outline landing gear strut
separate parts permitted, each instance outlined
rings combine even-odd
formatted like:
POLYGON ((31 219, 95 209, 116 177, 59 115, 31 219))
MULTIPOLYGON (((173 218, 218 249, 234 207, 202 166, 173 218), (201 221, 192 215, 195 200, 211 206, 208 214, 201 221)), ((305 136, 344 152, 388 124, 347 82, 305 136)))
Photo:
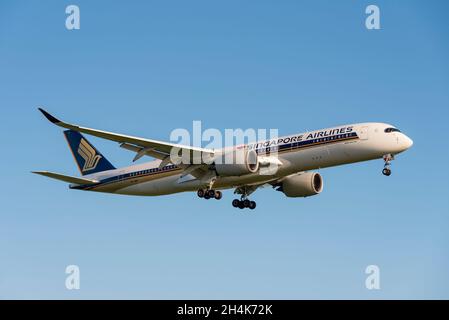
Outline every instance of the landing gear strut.
POLYGON ((383 168, 382 172, 385 176, 389 176, 391 175, 391 171, 390 167, 391 165, 391 161, 394 160, 394 156, 390 154, 388 154, 383 156, 384 164, 384 170, 383 168))

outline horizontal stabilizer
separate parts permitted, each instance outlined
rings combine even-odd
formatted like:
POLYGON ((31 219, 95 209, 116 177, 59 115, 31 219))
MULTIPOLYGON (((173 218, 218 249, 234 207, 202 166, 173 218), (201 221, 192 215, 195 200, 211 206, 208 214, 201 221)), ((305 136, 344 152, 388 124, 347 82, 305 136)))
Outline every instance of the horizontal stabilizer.
POLYGON ((69 183, 78 184, 82 185, 83 184, 94 184, 99 182, 99 181, 91 179, 82 178, 64 175, 56 173, 45 171, 33 171, 32 173, 38 174, 44 176, 69 183))

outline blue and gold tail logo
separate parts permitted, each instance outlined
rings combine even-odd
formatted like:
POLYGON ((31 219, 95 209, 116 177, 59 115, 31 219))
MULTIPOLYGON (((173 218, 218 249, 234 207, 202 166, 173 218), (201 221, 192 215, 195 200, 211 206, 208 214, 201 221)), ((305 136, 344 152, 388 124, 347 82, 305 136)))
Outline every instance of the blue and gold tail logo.
POLYGON ((83 172, 92 170, 96 168, 99 162, 102 157, 101 155, 97 155, 95 150, 85 139, 81 139, 80 142, 79 147, 77 152, 84 160, 84 164, 82 170, 83 172))
POLYGON ((104 171, 116 169, 93 145, 85 138, 79 132, 72 130, 65 130, 64 134, 68 143, 77 165, 82 175, 92 174, 104 171))

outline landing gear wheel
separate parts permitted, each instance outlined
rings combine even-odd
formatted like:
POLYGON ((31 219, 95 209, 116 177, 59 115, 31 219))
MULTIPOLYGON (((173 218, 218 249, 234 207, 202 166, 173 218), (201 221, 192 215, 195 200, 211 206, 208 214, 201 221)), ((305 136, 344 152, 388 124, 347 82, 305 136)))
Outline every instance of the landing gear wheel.
POLYGON ((250 208, 252 210, 256 208, 256 202, 254 201, 250 201, 249 209, 250 208))
POLYGON ((388 176, 392 175, 391 174, 391 170, 390 168, 391 164, 391 161, 394 160, 394 155, 390 154, 387 154, 383 156, 384 164, 384 168, 382 171, 383 175, 388 176))
POLYGON ((208 189, 206 193, 208 194, 209 198, 214 198, 215 196, 215 191, 211 189, 208 189))
POLYGON ((208 193, 205 193, 204 195, 204 199, 208 200, 209 198, 210 200, 210 197, 208 193))
POLYGON ((232 202, 232 206, 236 208, 245 209, 243 208, 248 208, 252 210, 256 208, 256 203, 255 201, 251 201, 248 199, 241 200, 235 199, 232 202))
POLYGON ((214 196, 214 197, 216 200, 220 200, 222 197, 222 192, 220 191, 215 191, 214 196))
POLYGON ((205 194, 204 190, 203 189, 199 189, 197 192, 198 197, 203 198, 205 194))

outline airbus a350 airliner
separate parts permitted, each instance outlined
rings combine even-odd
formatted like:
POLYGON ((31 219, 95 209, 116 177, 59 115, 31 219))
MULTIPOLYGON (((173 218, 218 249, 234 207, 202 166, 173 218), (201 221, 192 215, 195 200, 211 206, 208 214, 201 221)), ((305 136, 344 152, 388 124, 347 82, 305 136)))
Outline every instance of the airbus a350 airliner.
POLYGON ((97 130, 63 122, 39 108, 46 118, 55 125, 68 129, 64 133, 82 177, 76 177, 45 171, 38 171, 34 173, 70 183, 70 188, 75 189, 129 195, 153 196, 195 191, 201 199, 222 199, 221 190, 235 188, 234 194, 240 194, 240 199, 234 199, 231 204, 237 208, 256 208, 256 203, 247 197, 260 187, 269 185, 289 197, 306 197, 320 194, 323 189, 323 179, 320 174, 310 170, 376 159, 384 159, 383 174, 387 176, 391 174, 390 164, 396 155, 410 148, 414 142, 398 129, 391 125, 383 123, 358 123, 292 135, 254 143, 217 150, 191 147, 97 130), (144 156, 154 157, 154 161, 116 169, 81 133, 119 142, 121 147, 136 153, 134 161, 144 156), (173 148, 193 157, 193 154, 207 155, 212 161, 181 162, 175 165, 171 156, 173 148), (225 155, 238 150, 243 153, 243 161, 239 163, 230 163, 219 161, 225 155), (271 174, 267 174, 266 168, 274 165, 277 169, 271 174))

